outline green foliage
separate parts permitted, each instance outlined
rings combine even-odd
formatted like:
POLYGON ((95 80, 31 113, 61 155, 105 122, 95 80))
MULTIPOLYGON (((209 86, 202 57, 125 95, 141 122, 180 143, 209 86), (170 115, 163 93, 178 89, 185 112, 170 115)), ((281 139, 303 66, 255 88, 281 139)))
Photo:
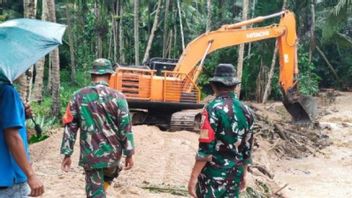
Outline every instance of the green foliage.
MULTIPOLYGON (((350 53, 352 46, 352 33, 351 29, 352 23, 352 0, 327 0, 317 1, 315 15, 316 22, 315 37, 311 39, 310 30, 312 23, 311 5, 313 1, 298 1, 288 0, 287 8, 295 12, 297 21, 297 30, 301 47, 299 54, 300 80, 300 88, 302 92, 313 94, 318 91, 319 85, 324 87, 331 86, 336 87, 338 84, 323 60, 314 48, 316 44, 323 50, 341 79, 348 86, 352 86, 352 57, 350 53), (312 63, 307 62, 307 53, 312 46, 312 63)), ((67 34, 66 35, 64 45, 60 46, 61 80, 61 112, 63 113, 68 102, 73 92, 88 84, 90 79, 87 71, 90 67, 91 63, 97 56, 97 38, 99 34, 102 38, 103 46, 103 56, 117 61, 120 57, 112 57, 112 20, 122 21, 124 47, 122 51, 125 57, 124 65, 134 63, 133 1, 120 1, 124 14, 114 13, 116 0, 105 0, 101 1, 89 0, 76 0, 72 1, 62 0, 56 0, 56 10, 58 22, 67 24, 66 10, 70 15, 73 35, 77 74, 77 82, 72 84, 69 71, 70 57, 67 34)), ((242 81, 242 98, 247 99, 255 99, 256 81, 261 63, 266 67, 270 68, 274 47, 274 40, 266 40, 266 41, 251 43, 250 54, 248 44, 246 44, 242 81)), ((168 36, 173 31, 173 38, 167 38, 170 42, 170 57, 178 58, 182 52, 181 38, 178 13, 176 1, 170 1, 169 16, 165 20, 165 1, 163 0, 159 22, 150 53, 150 57, 159 57, 163 54, 164 24, 166 24, 168 36)), ((207 0, 181 0, 181 11, 185 40, 186 44, 204 32, 207 20, 207 0)), ((242 1, 219 0, 211 2, 211 29, 215 30, 224 24, 229 24, 242 20, 242 1)), ((220 63, 231 63, 237 66, 237 46, 227 49, 223 49, 211 54, 206 58, 203 71, 198 80, 204 96, 212 92, 209 85, 209 79, 213 74, 215 66, 220 63)), ((157 0, 141 1, 140 8, 140 45, 141 58, 144 53, 155 14, 157 0)), ((261 0, 259 1, 251 1, 249 17, 263 16, 277 12, 282 9, 283 0, 261 0)), ((23 17, 23 0, 11 0, 4 4, 0 10, 0 21, 23 17)), ((34 109, 41 115, 50 115, 51 101, 50 93, 46 92, 44 100, 39 104, 33 104, 34 109)), ((278 80, 278 62, 272 82, 272 90, 271 97, 278 100, 281 95, 278 80)), ((275 18, 253 25, 253 27, 260 27, 279 22, 279 18, 275 18)), ((41 5, 39 0, 37 17, 41 15, 41 5)))
POLYGON ((55 124, 57 120, 56 118, 51 118, 41 115, 37 114, 34 118, 35 123, 30 119, 31 120, 27 120, 26 125, 27 129, 32 130, 30 131, 35 131, 36 127, 35 122, 41 129, 42 134, 41 135, 37 134, 33 134, 30 138, 29 140, 29 144, 33 144, 44 140, 48 138, 50 134, 49 132, 52 128, 56 127, 55 124))
POLYGON ((36 116, 46 116, 50 115, 51 111, 52 99, 49 95, 46 95, 43 100, 39 103, 35 102, 32 102, 31 105, 32 109, 36 116))
POLYGON ((66 109, 66 107, 69 101, 74 93, 75 92, 81 88, 87 86, 90 82, 90 75, 88 71, 78 70, 77 73, 76 80, 76 84, 73 84, 70 79, 70 71, 68 70, 64 70, 62 71, 61 72, 61 77, 62 81, 60 89, 60 93, 61 111, 62 115, 63 115, 66 109))
MULTIPOLYGON (((77 73, 76 80, 77 80, 76 84, 71 82, 70 77, 70 71, 66 69, 61 71, 61 76, 60 97, 61 109, 60 111, 62 116, 66 109, 66 107, 74 92, 87 85, 90 83, 90 74, 86 71, 78 70, 77 73)), ((52 99, 50 93, 44 91, 44 96, 43 101, 39 102, 40 103, 34 102, 30 104, 36 116, 36 119, 40 119, 35 121, 39 124, 40 123, 45 127, 54 124, 60 124, 62 118, 53 118, 49 117, 51 111, 52 99)), ((27 123, 32 127, 31 121, 27 123)))
POLYGON ((38 136, 39 135, 35 135, 31 136, 31 137, 28 142, 30 143, 28 144, 32 144, 40 142, 45 140, 50 136, 46 135, 38 136))
POLYGON ((300 49, 298 58, 299 70, 300 70, 298 79, 299 83, 299 91, 304 95, 314 95, 318 93, 319 91, 319 85, 320 77, 316 74, 315 69, 316 71, 316 66, 311 62, 309 62, 308 53, 304 52, 300 49))
MULTIPOLYGON (((56 121, 56 118, 50 118, 43 115, 41 115, 37 114, 34 118, 35 123, 39 125, 43 132, 43 134, 47 134, 45 133, 52 128, 56 121)), ((35 129, 35 125, 33 121, 30 119, 26 121, 26 126, 31 129, 35 129)))

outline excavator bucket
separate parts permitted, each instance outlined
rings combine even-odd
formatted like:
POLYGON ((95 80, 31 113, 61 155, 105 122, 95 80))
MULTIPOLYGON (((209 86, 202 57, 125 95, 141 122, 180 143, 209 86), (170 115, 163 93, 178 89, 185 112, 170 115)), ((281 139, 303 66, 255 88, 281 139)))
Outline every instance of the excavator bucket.
POLYGON ((313 122, 317 114, 317 104, 315 100, 312 96, 308 96, 300 95, 297 90, 292 90, 285 94, 284 93, 283 102, 283 103, 286 109, 290 114, 291 115, 294 122, 298 124, 309 124, 313 122))

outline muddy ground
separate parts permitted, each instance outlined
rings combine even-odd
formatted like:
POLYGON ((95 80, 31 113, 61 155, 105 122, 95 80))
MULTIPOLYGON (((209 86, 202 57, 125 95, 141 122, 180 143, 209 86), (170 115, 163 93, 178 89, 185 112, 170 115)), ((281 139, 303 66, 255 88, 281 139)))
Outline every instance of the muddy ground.
MULTIPOLYGON (((254 152, 254 161, 264 165, 274 177, 270 180, 275 183, 278 188, 287 185, 280 193, 283 197, 352 197, 352 93, 341 93, 333 104, 327 106, 325 115, 320 118, 321 126, 325 128, 333 144, 308 157, 299 159, 289 158, 282 156, 268 154, 272 146, 263 140, 259 140, 260 148, 254 152)), ((163 132, 152 126, 135 126, 134 129, 137 148, 135 158, 135 166, 132 170, 123 172, 119 178, 108 191, 108 197, 187 197, 186 186, 193 163, 197 145, 198 134, 186 131, 172 132, 163 132)), ((56 129, 51 137, 45 141, 31 146, 32 161, 39 177, 44 181, 46 190, 44 197, 52 198, 61 197, 85 197, 83 170, 77 166, 79 149, 77 144, 73 157, 73 165, 70 173, 65 173, 59 169, 62 157, 58 154, 62 136, 62 129, 56 129)), ((253 172, 249 179, 249 184, 254 185, 258 179, 258 173, 253 172)), ((269 104, 265 106, 269 108, 274 104, 269 104)))
POLYGON ((327 134, 330 138, 333 144, 328 147, 321 150, 314 155, 307 158, 299 159, 282 160, 275 162, 272 169, 276 171, 275 180, 282 184, 286 183, 290 185, 283 191, 290 197, 328 197, 343 198, 352 197, 352 93, 341 93, 341 95, 336 98, 336 101, 327 108, 328 115, 323 116, 319 121, 322 127, 330 128, 327 134))

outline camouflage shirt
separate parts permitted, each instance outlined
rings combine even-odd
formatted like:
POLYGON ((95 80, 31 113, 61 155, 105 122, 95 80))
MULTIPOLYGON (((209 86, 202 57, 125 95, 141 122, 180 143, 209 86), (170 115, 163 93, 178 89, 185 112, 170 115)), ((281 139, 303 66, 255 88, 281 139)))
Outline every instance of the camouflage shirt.
POLYGON ((108 84, 104 82, 93 83, 93 84, 78 91, 74 94, 67 107, 63 120, 65 127, 61 149, 62 154, 70 156, 73 152, 74 145, 76 138, 78 129, 80 129, 80 158, 79 165, 87 169, 105 168, 118 165, 122 152, 128 156, 134 154, 134 147, 133 134, 131 130, 131 119, 129 114, 128 105, 124 95, 108 87, 108 84))
MULTIPOLYGON (((232 168, 240 164, 246 164, 251 163, 251 151, 253 139, 253 134, 251 129, 254 119, 250 109, 239 101, 233 92, 232 92, 218 96, 206 106, 203 111, 201 128, 199 142, 199 149, 197 155, 197 160, 205 160, 209 161, 205 166, 211 169, 224 170, 232 168)), ((216 174, 211 176, 225 176, 219 170, 219 175, 216 174)))

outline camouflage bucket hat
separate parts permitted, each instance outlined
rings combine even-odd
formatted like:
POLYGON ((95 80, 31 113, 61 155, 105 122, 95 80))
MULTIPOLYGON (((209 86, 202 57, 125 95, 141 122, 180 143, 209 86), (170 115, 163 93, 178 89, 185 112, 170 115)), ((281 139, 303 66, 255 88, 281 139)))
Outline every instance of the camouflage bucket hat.
POLYGON ((210 82, 219 82, 225 85, 226 86, 233 86, 241 83, 239 79, 236 76, 236 72, 233 65, 231 64, 219 64, 216 68, 214 73, 214 77, 210 79, 210 82))
POLYGON ((106 59, 100 58, 101 59, 97 59, 93 62, 93 66, 90 72, 92 74, 100 75, 107 74, 113 74, 114 72, 112 68, 112 65, 110 61, 106 59))

